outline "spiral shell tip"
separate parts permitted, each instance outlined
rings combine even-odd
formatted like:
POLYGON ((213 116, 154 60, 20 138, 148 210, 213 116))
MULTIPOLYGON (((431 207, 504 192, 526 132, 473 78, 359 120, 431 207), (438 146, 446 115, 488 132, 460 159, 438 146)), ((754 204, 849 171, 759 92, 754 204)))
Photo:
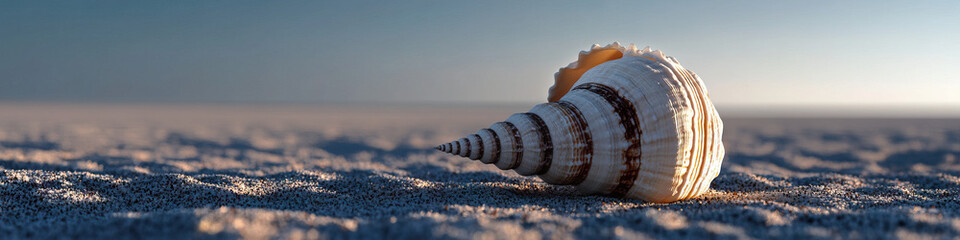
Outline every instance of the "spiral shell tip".
POLYGON ((442 145, 438 145, 437 147, 435 147, 436 150, 448 153, 450 153, 450 149, 446 146, 446 144, 442 145))

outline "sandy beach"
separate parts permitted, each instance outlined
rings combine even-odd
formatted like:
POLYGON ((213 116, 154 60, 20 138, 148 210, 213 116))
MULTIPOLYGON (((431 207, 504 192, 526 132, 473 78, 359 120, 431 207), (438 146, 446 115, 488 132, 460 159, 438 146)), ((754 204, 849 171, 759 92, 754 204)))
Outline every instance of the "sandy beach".
POLYGON ((431 147, 473 132, 530 106, 466 107, 436 106, 279 106, 193 105, 1 104, 0 117, 0 238, 96 238, 119 239, 180 238, 220 239, 431 238, 475 239, 588 238, 658 239, 669 238, 766 239, 957 239, 960 234, 960 119, 793 119, 724 117, 726 153, 723 170, 708 193, 696 199, 663 204, 576 193, 571 187, 551 186, 534 177, 525 177, 471 160, 435 151, 431 147))

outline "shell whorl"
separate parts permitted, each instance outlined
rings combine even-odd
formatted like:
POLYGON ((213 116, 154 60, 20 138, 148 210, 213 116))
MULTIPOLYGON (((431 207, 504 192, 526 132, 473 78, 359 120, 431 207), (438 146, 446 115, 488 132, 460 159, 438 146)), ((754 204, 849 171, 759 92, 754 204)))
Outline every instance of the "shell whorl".
POLYGON ((550 90, 549 102, 534 106, 529 112, 513 114, 503 122, 499 122, 456 141, 438 146, 438 150, 495 165, 502 170, 513 170, 522 175, 537 175, 547 183, 563 185, 573 185, 585 192, 644 199, 655 202, 667 202, 696 197, 709 189, 710 182, 718 175, 724 152, 722 141, 722 123, 700 78, 692 72, 685 69, 674 59, 647 48, 639 50, 632 46, 624 47, 616 43, 603 47, 596 45, 588 52, 581 52, 579 60, 556 73, 556 83, 550 90))

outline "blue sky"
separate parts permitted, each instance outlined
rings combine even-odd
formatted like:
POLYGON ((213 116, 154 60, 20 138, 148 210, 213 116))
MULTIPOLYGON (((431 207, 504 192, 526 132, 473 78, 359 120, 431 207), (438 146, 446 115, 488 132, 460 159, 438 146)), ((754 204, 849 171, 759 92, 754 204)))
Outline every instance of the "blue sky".
POLYGON ((591 2, 565 1, 412 1, 321 1, 1 1, 0 6, 0 101, 111 102, 286 102, 309 103, 394 102, 527 103, 544 102, 554 71, 576 59, 576 53, 595 43, 634 43, 663 51, 703 77, 717 105, 960 105, 960 1, 806 1, 791 3, 776 1, 591 2))

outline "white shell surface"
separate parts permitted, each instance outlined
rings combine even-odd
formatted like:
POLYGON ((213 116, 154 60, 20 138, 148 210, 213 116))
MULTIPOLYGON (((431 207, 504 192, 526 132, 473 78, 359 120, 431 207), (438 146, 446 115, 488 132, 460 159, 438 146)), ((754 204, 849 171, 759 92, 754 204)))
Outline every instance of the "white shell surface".
MULTIPOLYGON (((550 90, 552 102, 537 105, 527 113, 514 114, 504 122, 494 124, 489 128, 461 140, 460 146, 454 146, 448 152, 495 164, 502 169, 512 169, 523 175, 539 175, 546 183, 572 185, 585 192, 638 198, 656 202, 666 202, 695 197, 709 189, 710 182, 718 175, 724 152, 721 139, 722 123, 701 80, 693 73, 685 69, 674 59, 648 48, 637 50, 634 46, 624 47, 616 43, 605 47, 594 46, 592 51, 602 50, 605 58, 613 58, 609 50, 614 49, 622 53, 622 57, 599 63, 591 57, 591 52, 581 52, 580 60, 589 59, 596 65, 588 69, 580 69, 583 75, 578 76, 557 74, 557 84, 550 90), (573 84, 560 82, 578 79, 573 84), (465 153, 465 144, 471 144, 465 153), (485 153, 479 153, 481 146, 485 153)), ((568 67, 579 67, 574 61, 568 67)))
POLYGON ((513 166, 516 162, 518 165, 520 159, 515 156, 518 154, 517 149, 520 149, 519 153, 522 153, 522 142, 518 142, 519 136, 513 134, 515 133, 511 130, 516 127, 507 122, 499 122, 494 124, 490 127, 501 141, 499 155, 497 159, 494 163, 498 168, 505 170, 513 169, 513 166))

